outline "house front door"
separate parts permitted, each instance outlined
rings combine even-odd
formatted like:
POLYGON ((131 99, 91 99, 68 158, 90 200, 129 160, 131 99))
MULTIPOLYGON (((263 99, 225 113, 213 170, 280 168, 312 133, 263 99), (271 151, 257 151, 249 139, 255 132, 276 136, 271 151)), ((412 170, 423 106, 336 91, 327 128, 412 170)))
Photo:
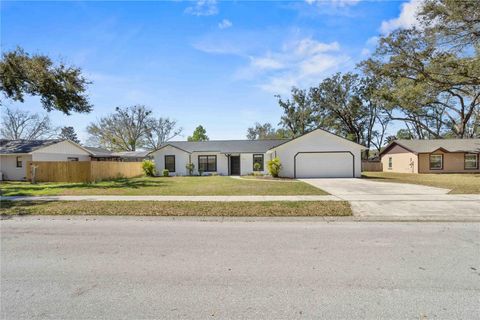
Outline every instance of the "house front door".
POLYGON ((231 156, 230 159, 230 175, 240 175, 240 156, 231 156))

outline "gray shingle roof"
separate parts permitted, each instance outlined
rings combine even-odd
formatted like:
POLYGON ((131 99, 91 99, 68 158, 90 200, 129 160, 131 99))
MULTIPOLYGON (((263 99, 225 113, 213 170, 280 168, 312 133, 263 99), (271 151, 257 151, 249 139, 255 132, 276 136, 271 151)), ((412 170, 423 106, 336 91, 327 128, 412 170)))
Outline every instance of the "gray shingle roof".
POLYGON ((106 149, 97 147, 86 147, 88 146, 84 147, 84 148, 91 152, 93 156, 97 156, 100 157, 104 156, 108 156, 112 154, 112 152, 106 149))
MULTIPOLYGON (((416 153, 429 153, 441 148, 445 149, 449 152, 480 152, 480 139, 437 139, 435 140, 396 140, 392 142, 404 147, 416 153)), ((386 150, 390 148, 386 148, 386 150)))
POLYGON ((166 143, 161 147, 169 145, 173 146, 188 152, 209 152, 232 153, 264 153, 271 148, 272 148, 287 141, 286 139, 273 139, 271 140, 225 140, 193 142, 187 141, 171 141, 166 143))
POLYGON ((64 141, 60 139, 42 140, 10 140, 2 139, 0 142, 0 154, 16 154, 29 153, 42 148, 64 141))

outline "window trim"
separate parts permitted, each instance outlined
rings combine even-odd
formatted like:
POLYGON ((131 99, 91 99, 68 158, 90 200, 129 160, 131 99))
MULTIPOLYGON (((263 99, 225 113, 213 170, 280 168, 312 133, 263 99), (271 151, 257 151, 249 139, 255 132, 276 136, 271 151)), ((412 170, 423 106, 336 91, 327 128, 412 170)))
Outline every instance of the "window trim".
POLYGON ((388 169, 391 170, 393 169, 393 157, 390 156, 388 159, 388 169))
POLYGON ((78 162, 79 160, 79 158, 77 157, 67 157, 67 161, 74 162, 78 162))
POLYGON ((198 170, 200 173, 200 158, 204 158, 204 156, 207 160, 206 162, 207 166, 207 170, 203 170, 202 172, 217 172, 217 155, 198 155, 197 160, 198 170), (209 169, 209 163, 208 161, 209 157, 213 157, 215 158, 214 165, 214 169, 212 170, 209 169))
POLYGON ((479 158, 480 158, 478 153, 464 153, 464 170, 475 170, 479 169, 479 158), (475 168, 467 168, 466 165, 466 157, 468 156, 471 155, 476 156, 475 168))
POLYGON ((264 171, 264 154, 253 154, 252 157, 252 168, 254 172, 260 172, 264 171), (255 170, 255 157, 257 156, 261 156, 261 163, 260 161, 261 167, 259 171, 255 170))
POLYGON ((22 156, 17 156, 16 159, 16 168, 23 168, 23 163, 22 156))
POLYGON ((444 155, 442 154, 430 154, 429 157, 429 169, 432 170, 443 170, 444 166, 444 155), (432 156, 439 156, 441 159, 441 167, 439 168, 432 168, 432 165, 431 160, 432 156))
POLYGON ((165 155, 164 158, 164 169, 168 170, 171 173, 175 173, 176 171, 176 159, 175 155, 165 155), (167 168, 167 157, 173 157, 173 171, 167 168))

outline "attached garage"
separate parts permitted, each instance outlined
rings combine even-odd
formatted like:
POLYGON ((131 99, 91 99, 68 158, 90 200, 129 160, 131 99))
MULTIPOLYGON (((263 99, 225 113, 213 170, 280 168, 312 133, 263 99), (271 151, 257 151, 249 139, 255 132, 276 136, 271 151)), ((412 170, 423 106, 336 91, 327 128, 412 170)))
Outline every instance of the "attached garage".
POLYGON ((361 176, 361 152, 365 147, 320 129, 317 129, 307 134, 270 149, 267 155, 272 159, 275 157, 279 157, 282 164, 280 175, 284 177, 299 178, 349 178, 361 176))

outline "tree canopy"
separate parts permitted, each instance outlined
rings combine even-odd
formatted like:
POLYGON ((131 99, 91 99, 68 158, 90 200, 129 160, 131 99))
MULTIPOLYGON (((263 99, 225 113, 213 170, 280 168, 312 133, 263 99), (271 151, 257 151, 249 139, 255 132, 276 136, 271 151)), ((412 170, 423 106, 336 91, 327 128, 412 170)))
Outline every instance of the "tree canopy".
POLYGON ((200 125, 198 126, 197 126, 192 135, 193 136, 188 136, 187 140, 190 141, 208 141, 209 139, 209 138, 206 133, 206 129, 201 125, 200 125))
POLYGON ((92 106, 89 102, 86 92, 89 81, 84 78, 80 68, 69 66, 62 63, 56 66, 48 56, 35 54, 31 55, 27 53, 21 48, 3 53, 0 63, 0 89, 6 98, 15 101, 24 102, 25 95, 35 96, 39 96, 42 105, 47 111, 58 110, 66 114, 73 112, 91 112, 92 106))

